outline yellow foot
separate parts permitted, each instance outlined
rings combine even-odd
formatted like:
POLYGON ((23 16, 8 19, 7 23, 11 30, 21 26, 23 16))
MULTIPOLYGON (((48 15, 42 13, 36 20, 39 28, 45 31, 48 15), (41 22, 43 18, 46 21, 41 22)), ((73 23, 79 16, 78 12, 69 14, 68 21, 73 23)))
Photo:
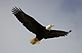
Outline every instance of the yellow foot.
POLYGON ((38 44, 40 43, 38 39, 37 38, 33 38, 31 41, 32 46, 33 45, 38 44))

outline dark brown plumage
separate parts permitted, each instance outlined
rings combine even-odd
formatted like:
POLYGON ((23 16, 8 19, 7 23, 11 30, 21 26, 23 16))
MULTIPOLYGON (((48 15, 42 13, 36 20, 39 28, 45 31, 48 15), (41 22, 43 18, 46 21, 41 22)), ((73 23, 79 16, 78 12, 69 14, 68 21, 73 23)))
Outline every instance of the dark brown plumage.
POLYGON ((43 38, 46 39, 56 37, 64 36, 68 34, 70 31, 71 33, 71 30, 68 32, 63 31, 59 30, 47 30, 45 26, 43 26, 39 23, 32 17, 25 13, 19 8, 16 7, 12 9, 13 14, 14 14, 19 21, 31 32, 35 34, 36 36, 32 41, 31 43, 34 44, 38 41, 42 40, 43 38))

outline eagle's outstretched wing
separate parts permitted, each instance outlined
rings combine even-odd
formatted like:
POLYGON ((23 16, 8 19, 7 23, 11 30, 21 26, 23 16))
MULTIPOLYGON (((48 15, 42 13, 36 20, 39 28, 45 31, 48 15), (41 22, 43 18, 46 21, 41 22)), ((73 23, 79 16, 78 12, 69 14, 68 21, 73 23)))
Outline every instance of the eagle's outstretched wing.
POLYGON ((14 14, 19 21, 30 31, 36 34, 37 32, 38 31, 42 29, 43 28, 45 27, 43 26, 39 23, 32 17, 26 14, 19 8, 16 7, 12 9, 13 14, 14 14))
POLYGON ((67 34, 71 32, 71 29, 69 32, 58 30, 52 30, 47 32, 46 31, 47 35, 45 35, 45 39, 50 38, 58 37, 62 36, 66 36, 67 34))

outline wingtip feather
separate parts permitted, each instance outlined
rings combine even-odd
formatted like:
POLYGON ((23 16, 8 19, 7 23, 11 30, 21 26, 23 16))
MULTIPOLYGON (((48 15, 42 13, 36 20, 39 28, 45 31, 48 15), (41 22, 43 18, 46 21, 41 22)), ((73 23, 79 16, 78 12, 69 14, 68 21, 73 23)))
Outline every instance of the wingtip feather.
POLYGON ((15 6, 15 7, 12 8, 12 13, 15 14, 19 12, 21 12, 23 11, 19 8, 15 6))
POLYGON ((72 30, 68 30, 70 31, 65 35, 68 36, 66 35, 70 33, 71 31, 72 33, 72 30))
POLYGON ((71 29, 68 33, 72 32, 72 31, 71 29))

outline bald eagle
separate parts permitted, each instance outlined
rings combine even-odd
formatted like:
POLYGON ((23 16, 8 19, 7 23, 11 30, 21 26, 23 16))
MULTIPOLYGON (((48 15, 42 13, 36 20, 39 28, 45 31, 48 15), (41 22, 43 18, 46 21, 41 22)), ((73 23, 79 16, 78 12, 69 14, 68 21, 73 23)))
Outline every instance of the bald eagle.
POLYGON ((32 39, 31 44, 33 44, 33 45, 42 40, 43 39, 47 39, 56 37, 65 36, 69 33, 72 31, 70 29, 68 32, 59 30, 51 30, 51 27, 55 26, 53 25, 49 25, 45 27, 46 26, 43 26, 39 23, 32 17, 22 11, 20 8, 14 7, 12 10, 13 13, 16 17, 28 30, 36 35, 36 37, 32 39))

